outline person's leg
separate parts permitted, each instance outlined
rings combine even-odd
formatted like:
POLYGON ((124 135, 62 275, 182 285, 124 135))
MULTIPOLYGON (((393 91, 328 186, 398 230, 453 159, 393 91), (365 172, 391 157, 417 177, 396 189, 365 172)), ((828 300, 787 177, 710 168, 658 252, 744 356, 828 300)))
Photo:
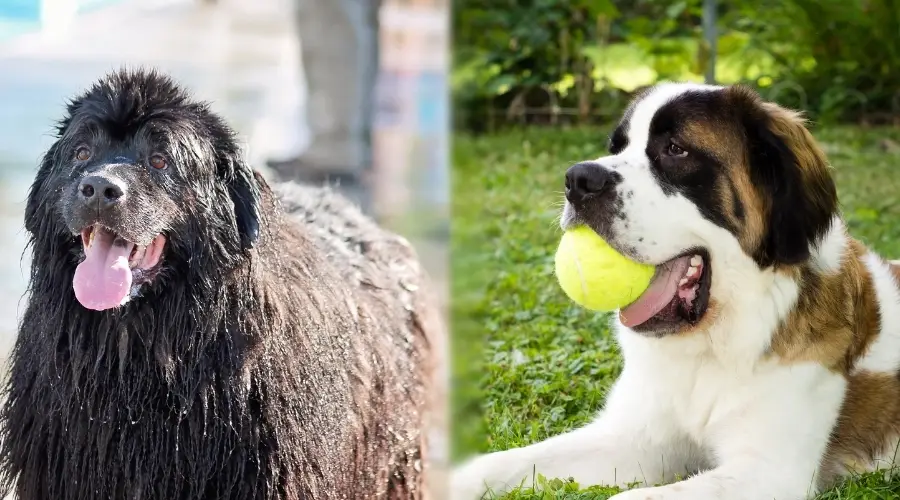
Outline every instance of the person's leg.
POLYGON ((368 193, 363 178, 371 163, 371 135, 372 96, 378 69, 377 60, 377 14, 379 1, 375 0, 298 0, 297 27, 300 38, 302 60, 308 88, 308 119, 311 136, 310 147, 295 160, 270 162, 269 166, 282 178, 317 184, 325 182, 333 184, 368 211, 368 193))

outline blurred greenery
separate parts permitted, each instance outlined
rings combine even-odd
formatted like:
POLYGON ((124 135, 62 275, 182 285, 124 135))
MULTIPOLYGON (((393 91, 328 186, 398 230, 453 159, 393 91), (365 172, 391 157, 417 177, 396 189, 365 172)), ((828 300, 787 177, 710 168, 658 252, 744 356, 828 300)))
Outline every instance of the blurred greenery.
MULTIPOLYGON (((457 456, 526 445, 587 423, 601 406, 607 390, 621 368, 620 356, 608 328, 609 317, 582 309, 566 299, 553 277, 553 255, 561 233, 558 224, 565 168, 579 160, 596 157, 605 147, 609 127, 531 127, 478 137, 468 134, 457 135, 454 140, 452 259, 454 338, 454 434, 457 456)), ((866 128, 843 125, 813 129, 834 166, 842 210, 851 234, 885 256, 900 258, 900 180, 894 171, 900 159, 900 129, 889 127, 866 128)), ((900 478, 889 483, 880 473, 860 477, 820 496, 818 500, 868 500, 900 498, 900 478)), ((616 491, 608 488, 582 489, 557 477, 539 481, 542 492, 537 494, 529 485, 504 497, 508 499, 604 499, 616 491)))
MULTIPOLYGON (((569 122, 607 121, 621 110, 636 90, 662 80, 702 81, 710 50, 701 33, 702 0, 454 0, 453 5, 454 52, 453 94, 457 127, 478 131, 502 125, 507 118, 491 116, 489 109, 507 110, 513 103, 535 109, 553 105, 574 110, 569 122)), ((900 116, 900 2, 893 0, 718 0, 716 74, 718 83, 745 83, 756 87, 769 99, 806 111, 814 119, 825 122, 848 121, 883 122, 900 116)), ((548 122, 549 118, 539 116, 531 122, 548 122)))

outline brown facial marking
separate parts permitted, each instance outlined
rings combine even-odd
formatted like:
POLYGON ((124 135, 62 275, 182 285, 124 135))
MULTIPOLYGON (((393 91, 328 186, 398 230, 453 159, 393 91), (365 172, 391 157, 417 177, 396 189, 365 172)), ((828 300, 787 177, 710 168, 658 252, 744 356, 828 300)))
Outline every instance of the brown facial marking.
POLYGON ((741 203, 743 215, 740 221, 741 232, 737 236, 742 248, 749 254, 753 253, 763 239, 763 234, 766 229, 765 204, 762 200, 757 188, 753 183, 750 177, 746 158, 741 158, 738 168, 729 169, 729 178, 738 199, 741 203))
POLYGON ((744 152, 746 147, 741 131, 728 116, 719 116, 712 119, 703 119, 687 120, 680 129, 679 139, 685 142, 688 148, 701 150, 714 157, 723 167, 715 188, 717 199, 727 219, 736 231, 735 236, 747 253, 751 254, 759 244, 765 227, 764 216, 765 207, 757 188, 750 179, 748 159, 744 152))

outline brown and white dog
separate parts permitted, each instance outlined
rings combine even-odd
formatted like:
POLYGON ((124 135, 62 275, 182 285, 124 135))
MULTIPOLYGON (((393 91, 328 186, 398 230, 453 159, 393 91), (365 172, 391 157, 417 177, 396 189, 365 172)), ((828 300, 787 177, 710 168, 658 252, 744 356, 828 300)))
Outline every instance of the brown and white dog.
POLYGON ((631 259, 658 266, 655 280, 641 299, 620 311, 614 327, 626 364, 597 419, 587 426, 530 446, 478 456, 456 470, 453 481, 454 498, 468 500, 524 483, 530 484, 533 472, 549 477, 572 477, 582 485, 642 485, 614 496, 614 500, 801 500, 850 473, 890 467, 896 459, 900 431, 900 270, 850 237, 841 218, 829 163, 798 114, 765 101, 748 88, 669 83, 656 86, 634 100, 612 135, 608 156, 574 165, 566 174, 566 202, 561 221, 563 228, 586 224, 631 259))

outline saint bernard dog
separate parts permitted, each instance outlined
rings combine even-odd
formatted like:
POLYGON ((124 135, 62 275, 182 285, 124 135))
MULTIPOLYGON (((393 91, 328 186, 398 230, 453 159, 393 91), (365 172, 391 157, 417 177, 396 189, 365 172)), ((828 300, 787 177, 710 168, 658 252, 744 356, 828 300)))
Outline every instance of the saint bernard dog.
POLYGON ((627 489, 613 500, 802 500, 854 473, 890 468, 900 451, 900 269, 849 236, 839 212, 835 185, 827 159, 798 113, 765 101, 750 88, 667 83, 652 88, 633 101, 610 138, 609 155, 572 166, 566 171, 562 228, 588 225, 622 253, 658 269, 650 288, 634 303, 620 310, 614 327, 625 368, 608 395, 602 412, 589 425, 532 445, 475 457, 455 470, 451 485, 455 499, 471 500, 531 483, 535 473, 548 477, 573 478, 581 485, 616 485, 627 489))

